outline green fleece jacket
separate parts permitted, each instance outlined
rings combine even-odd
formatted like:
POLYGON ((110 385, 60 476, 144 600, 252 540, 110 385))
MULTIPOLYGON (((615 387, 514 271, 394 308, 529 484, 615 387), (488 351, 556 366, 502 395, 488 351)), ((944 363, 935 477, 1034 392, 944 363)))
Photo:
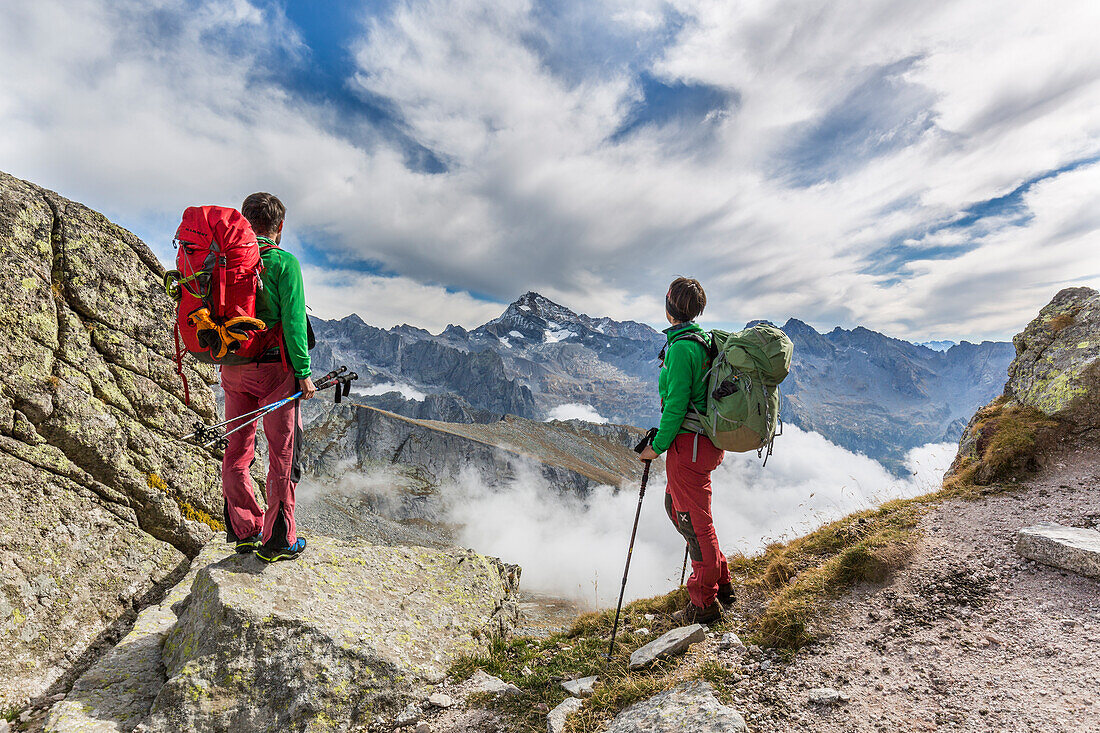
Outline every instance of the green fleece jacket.
POLYGON ((256 316, 270 328, 279 322, 282 326, 287 361, 297 377, 301 379, 311 376, 311 365, 308 347, 308 331, 303 279, 299 262, 294 255, 274 245, 273 241, 265 237, 258 237, 262 249, 261 253, 264 269, 262 274, 263 290, 257 295, 256 316))
POLYGON ((704 378, 708 365, 708 356, 704 347, 694 340, 686 339, 673 342, 676 337, 686 332, 695 332, 706 335, 705 331, 692 321, 666 329, 667 344, 663 363, 659 376, 658 387, 662 405, 662 412, 658 432, 652 443, 653 450, 658 454, 665 452, 678 434, 689 432, 680 428, 691 404, 700 412, 705 411, 707 386, 704 378))

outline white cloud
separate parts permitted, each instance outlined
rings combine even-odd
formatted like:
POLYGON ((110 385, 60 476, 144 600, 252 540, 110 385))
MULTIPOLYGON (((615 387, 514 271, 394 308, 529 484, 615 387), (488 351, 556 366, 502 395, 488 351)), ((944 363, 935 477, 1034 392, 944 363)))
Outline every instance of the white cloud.
POLYGON ((310 266, 302 266, 308 302, 313 315, 326 318, 341 317, 353 311, 369 323, 384 328, 408 323, 438 333, 451 323, 472 328, 498 316, 503 306, 483 301, 463 292, 448 292, 444 287, 425 284, 406 277, 386 277, 345 270, 326 269, 310 266))
POLYGON ((548 420, 560 420, 562 421, 576 419, 598 424, 604 424, 608 423, 608 419, 600 415, 597 410, 589 405, 574 403, 569 403, 556 406, 549 410, 548 415, 548 420))
POLYGON ((415 401, 425 401, 427 394, 407 384, 381 383, 364 388, 353 390, 357 394, 371 396, 383 395, 392 392, 399 392, 404 398, 415 401))
POLYGON ((1024 197, 1031 218, 1012 228, 991 229, 990 222, 924 236, 929 225, 1011 190, 1033 176, 1100 152, 1100 57, 1094 51, 1100 4, 1085 0, 1046 6, 985 0, 756 2, 731 4, 718 0, 560 5, 561 15, 602 14, 622 47, 661 51, 609 63, 603 36, 568 59, 575 67, 564 73, 531 38, 564 45, 576 40, 551 35, 534 4, 467 0, 408 0, 369 20, 354 54, 359 72, 349 83, 391 104, 402 130, 447 162, 447 173, 410 171, 401 146, 364 123, 340 135, 340 106, 306 102, 279 84, 271 69, 309 55, 284 16, 243 0, 116 2, 7 3, 0 12, 0 166, 103 210, 125 224, 166 219, 200 201, 236 204, 250 190, 274 190, 289 206, 288 232, 324 242, 337 270, 313 273, 311 300, 326 315, 356 311, 378 325, 408 321, 434 329, 453 321, 472 326, 501 310, 465 293, 483 293, 502 301, 533 288, 590 314, 659 321, 662 288, 676 273, 701 276, 711 297, 707 317, 729 322, 795 316, 819 325, 860 323, 904 337, 1001 338, 1018 330, 1059 286, 1100 283, 1100 249, 1088 243, 1099 227, 1085 194, 1094 190, 1095 165, 1040 183, 1024 197), (669 85, 706 83, 728 92, 736 101, 729 113, 642 127, 612 143, 645 94, 638 69, 669 85), (930 252, 951 240, 973 250, 876 274, 860 272, 898 238, 909 238, 912 252, 930 252), (792 186, 788 177, 830 149, 807 134, 855 134, 814 185, 792 186), (352 275, 361 260, 403 277, 391 279, 352 275))
MULTIPOLYGON (((449 510, 445 519, 461 526, 460 541, 477 550, 523 566, 523 586, 530 590, 592 602, 597 593, 602 608, 615 604, 638 496, 638 486, 626 486, 617 492, 608 487, 597 487, 586 498, 550 490, 533 471, 521 472, 514 482, 490 489, 475 473, 466 473, 440 490, 449 510)), ((788 427, 768 465, 762 468, 755 454, 727 454, 723 463, 713 475, 712 513, 723 552, 753 554, 770 542, 803 534, 819 525, 894 498, 913 496, 938 490, 944 472, 957 450, 954 444, 934 444, 911 450, 906 461, 913 473, 908 479, 897 479, 872 460, 837 447, 819 435, 788 427)), ((678 583, 685 544, 664 513, 664 483, 658 478, 648 487, 632 560, 627 596, 634 599, 666 591, 678 583)))

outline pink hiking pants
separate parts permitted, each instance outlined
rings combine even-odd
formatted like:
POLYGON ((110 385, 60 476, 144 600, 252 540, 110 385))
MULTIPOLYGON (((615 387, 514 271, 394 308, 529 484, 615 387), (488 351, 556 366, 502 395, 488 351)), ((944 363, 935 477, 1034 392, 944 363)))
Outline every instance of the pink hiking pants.
MULTIPOLYGON (((254 495, 249 468, 254 460, 256 423, 229 436, 222 467, 222 485, 226 526, 231 540, 248 538, 262 531, 264 543, 287 548, 296 541, 294 514, 295 488, 300 476, 299 458, 302 441, 302 428, 298 401, 294 401, 265 416, 262 421, 269 452, 269 464, 266 483, 266 512, 261 511, 254 495)), ((281 363, 253 363, 221 367, 221 382, 224 390, 226 419, 247 413, 295 393, 298 389, 296 377, 281 363)), ((226 428, 232 429, 241 423, 232 421, 226 428)))
POLYGON ((687 583, 690 600, 696 607, 704 608, 715 601, 719 584, 730 583, 730 576, 726 559, 720 549, 711 513, 711 473, 722 461, 724 452, 716 448, 707 436, 684 433, 676 437, 665 455, 667 484, 665 505, 668 516, 687 542, 693 571, 687 583))

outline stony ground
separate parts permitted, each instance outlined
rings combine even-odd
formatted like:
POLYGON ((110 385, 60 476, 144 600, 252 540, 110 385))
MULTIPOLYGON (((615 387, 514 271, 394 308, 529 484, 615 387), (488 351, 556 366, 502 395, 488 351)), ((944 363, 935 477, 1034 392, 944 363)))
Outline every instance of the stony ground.
POLYGON ((1100 730, 1100 582, 1022 560, 1014 551, 1015 531, 1046 520, 1084 528, 1100 525, 1100 451, 1095 448, 1064 452, 1062 460, 1022 483, 1018 489, 988 496, 980 501, 951 501, 936 508, 923 519, 924 540, 915 549, 910 564, 883 587, 860 589, 839 604, 829 624, 831 635, 825 642, 797 654, 789 664, 764 652, 715 652, 739 679, 734 702, 755 731, 916 731, 925 730, 1071 732, 1100 730), (849 699, 834 705, 810 704, 809 689, 832 687, 849 699))

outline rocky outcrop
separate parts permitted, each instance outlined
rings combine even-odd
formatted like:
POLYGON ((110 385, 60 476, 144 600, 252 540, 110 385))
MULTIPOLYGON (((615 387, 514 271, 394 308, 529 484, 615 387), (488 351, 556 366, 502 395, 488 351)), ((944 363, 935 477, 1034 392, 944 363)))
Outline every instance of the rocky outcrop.
POLYGON ((391 549, 312 536, 306 553, 293 562, 267 566, 251 555, 237 555, 215 540, 201 552, 184 581, 171 591, 163 603, 144 610, 130 634, 77 682, 69 696, 52 709, 45 725, 46 732, 217 731, 322 730, 364 728, 393 721, 404 707, 422 699, 458 655, 483 652, 491 634, 509 630, 517 615, 511 597, 518 584, 519 569, 465 550, 391 549))
POLYGON ((1035 467, 1040 454, 1064 438, 1096 439, 1100 434, 1100 293, 1090 288, 1069 288, 1061 291, 1013 341, 1018 354, 1010 366, 1003 394, 973 416, 962 436, 958 454, 948 473, 948 483, 973 483, 985 485, 1035 467))
POLYGON ((715 696, 713 687, 708 683, 697 680, 686 683, 631 706, 618 715, 607 730, 608 733, 747 733, 748 728, 743 717, 734 709, 721 704, 715 696))
POLYGON ((188 555, 196 553, 221 515, 215 462, 210 455, 171 439, 189 430, 189 423, 214 416, 214 400, 205 385, 213 373, 186 368, 191 386, 191 406, 184 407, 182 386, 171 358, 174 307, 161 286, 163 270, 152 252, 136 237, 83 206, 5 174, 0 174, 0 357, 0 466, 5 478, 0 493, 0 649, 0 710, 60 689, 133 619, 134 612, 179 576, 188 555))
POLYGON ((207 566, 225 560, 234 554, 231 547, 215 540, 195 559, 182 581, 169 591, 160 603, 143 609, 125 637, 78 679, 64 700, 53 706, 44 725, 45 733, 130 733, 148 716, 155 698, 165 683, 165 669, 162 657, 162 645, 177 621, 176 611, 187 597, 198 572, 207 566))
POLYGON ((304 462, 310 472, 320 476, 338 476, 349 470, 360 470, 375 464, 398 464, 416 469, 427 486, 435 486, 469 468, 478 469, 489 482, 505 482, 514 478, 524 466, 533 466, 549 483, 562 489, 584 492, 593 484, 617 485, 640 478, 640 464, 633 452, 622 443, 599 437, 567 422, 544 423, 511 416, 490 424, 461 424, 411 419, 366 406, 344 403, 308 426, 304 462))
POLYGON ((1032 407, 1071 426, 1077 432, 1100 432, 1100 292, 1086 287, 1063 289, 1013 341, 1017 355, 1010 368, 1004 395, 1011 403, 1032 407))
POLYGON ((703 641, 706 636, 704 628, 699 624, 693 624, 688 626, 673 628, 656 639, 635 650, 630 656, 629 669, 634 670, 643 668, 660 658, 676 655, 686 650, 693 644, 703 641))

